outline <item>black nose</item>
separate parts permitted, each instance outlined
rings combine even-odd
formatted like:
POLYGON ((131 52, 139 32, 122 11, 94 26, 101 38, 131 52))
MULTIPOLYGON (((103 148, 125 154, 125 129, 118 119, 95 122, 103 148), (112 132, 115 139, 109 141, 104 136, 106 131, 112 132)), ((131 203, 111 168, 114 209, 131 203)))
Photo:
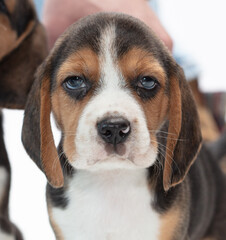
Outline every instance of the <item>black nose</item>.
POLYGON ((122 118, 109 118, 104 120, 103 120, 97 124, 98 132, 99 134, 105 142, 116 145, 125 141, 129 135, 131 131, 130 122, 122 118))

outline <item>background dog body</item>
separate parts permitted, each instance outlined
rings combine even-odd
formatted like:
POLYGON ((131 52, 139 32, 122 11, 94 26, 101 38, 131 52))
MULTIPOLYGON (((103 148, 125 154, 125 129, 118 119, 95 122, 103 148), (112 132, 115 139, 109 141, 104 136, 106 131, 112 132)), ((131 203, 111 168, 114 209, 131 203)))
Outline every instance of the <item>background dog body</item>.
POLYGON ((22 240, 22 236, 21 234, 14 224, 11 223, 9 219, 9 207, 8 205, 9 201, 10 179, 11 173, 10 166, 7 154, 3 137, 2 121, 3 116, 0 112, 0 239, 4 240, 7 239, 11 239, 22 240))
POLYGON ((32 2, 27 0, 17 0, 19 1, 9 0, 0 4, 5 6, 5 10, 0 9, 0 41, 1 45, 0 54, 1 52, 0 61, 0 71, 1 75, 0 82, 0 107, 2 108, 23 109, 32 83, 34 79, 34 73, 37 67, 47 55, 47 48, 44 28, 38 21, 32 2), (12 42, 7 39, 13 34, 14 37, 12 42))
POLYGON ((44 29, 38 21, 32 1, 27 0, 9 0, 5 1, 0 1, 0 153, 0 225, 0 239, 4 240, 7 239, 14 239, 18 240, 22 239, 22 236, 18 229, 10 222, 8 205, 11 175, 10 166, 7 154, 3 137, 3 131, 2 127, 3 121, 3 117, 1 112, 1 108, 23 109, 32 83, 34 79, 34 73, 37 67, 42 61, 47 54, 47 47, 44 29))
POLYGON ((71 26, 58 40, 53 50, 39 69, 26 105, 22 139, 26 150, 30 156, 45 174, 49 182, 47 189, 47 197, 50 220, 57 239, 74 240, 102 239, 121 240, 153 239, 164 240, 197 240, 205 236, 223 240, 226 232, 222 225, 226 220, 225 201, 225 179, 211 156, 204 147, 197 157, 201 142, 199 121, 195 105, 182 71, 165 48, 150 30, 140 22, 128 16, 117 14, 98 14, 84 19, 71 26), (62 139, 57 153, 50 125, 50 113, 52 109, 58 126, 62 132, 62 139), (111 137, 116 125, 120 130, 111 137))

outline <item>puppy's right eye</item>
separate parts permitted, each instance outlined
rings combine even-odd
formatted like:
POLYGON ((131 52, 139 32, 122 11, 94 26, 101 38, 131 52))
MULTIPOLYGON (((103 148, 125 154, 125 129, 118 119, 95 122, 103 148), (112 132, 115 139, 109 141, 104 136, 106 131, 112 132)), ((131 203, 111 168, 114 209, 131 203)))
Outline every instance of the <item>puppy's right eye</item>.
POLYGON ((90 90, 92 85, 90 81, 84 77, 82 76, 68 76, 64 81, 62 85, 65 90, 66 90, 67 94, 68 94, 73 98, 77 100, 83 99, 86 95, 89 90, 90 90))
POLYGON ((67 88, 69 90, 77 90, 81 88, 85 88, 86 86, 85 82, 83 78, 78 76, 74 76, 66 78, 66 81, 65 79, 64 84, 65 88, 67 88))

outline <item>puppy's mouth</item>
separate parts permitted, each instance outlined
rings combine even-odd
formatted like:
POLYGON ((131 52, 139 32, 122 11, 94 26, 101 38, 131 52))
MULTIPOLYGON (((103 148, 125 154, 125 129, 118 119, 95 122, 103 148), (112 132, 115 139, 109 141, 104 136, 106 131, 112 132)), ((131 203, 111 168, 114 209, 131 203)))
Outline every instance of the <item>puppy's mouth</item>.
POLYGON ((126 151, 126 145, 123 143, 119 144, 106 144, 104 148, 108 156, 113 155, 117 155, 121 156, 125 155, 126 151))
POLYGON ((134 167, 134 163, 130 160, 128 159, 115 154, 110 157, 108 157, 103 159, 99 159, 91 160, 86 163, 88 163, 88 167, 90 170, 101 169, 113 169, 128 168, 128 166, 133 167, 134 167))

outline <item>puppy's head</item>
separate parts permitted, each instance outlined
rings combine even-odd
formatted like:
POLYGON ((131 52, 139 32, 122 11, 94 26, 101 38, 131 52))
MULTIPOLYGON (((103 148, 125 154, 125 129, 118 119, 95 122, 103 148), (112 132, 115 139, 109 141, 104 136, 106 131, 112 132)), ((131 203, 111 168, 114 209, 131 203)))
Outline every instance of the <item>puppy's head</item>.
POLYGON ((194 102, 181 69, 172 58, 164 46, 144 24, 129 16, 117 14, 98 14, 86 18, 73 25, 63 34, 46 60, 38 70, 36 81, 32 88, 26 107, 22 139, 28 153, 45 173, 52 186, 59 187, 63 185, 63 177, 61 167, 51 131, 50 120, 50 112, 53 111, 57 124, 62 132, 63 151, 71 165, 77 169, 97 170, 119 168, 135 169, 140 168, 147 168, 157 163, 160 156, 164 156, 163 164, 163 185, 166 190, 182 181, 194 159, 201 141, 198 118, 194 102))
POLYGON ((25 104, 26 98, 32 83, 35 70, 47 54, 47 47, 44 29, 38 21, 33 4, 31 0, 0 0, 0 107, 15 108, 23 108, 25 104))

